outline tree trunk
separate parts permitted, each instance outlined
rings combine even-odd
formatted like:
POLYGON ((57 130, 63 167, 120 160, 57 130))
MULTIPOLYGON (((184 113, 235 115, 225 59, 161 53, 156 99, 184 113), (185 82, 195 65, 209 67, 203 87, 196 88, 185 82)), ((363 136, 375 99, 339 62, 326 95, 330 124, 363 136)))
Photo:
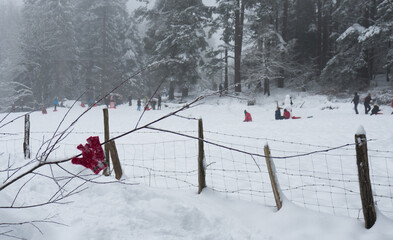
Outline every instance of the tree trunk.
POLYGON ((105 60, 106 54, 106 47, 107 43, 106 34, 107 16, 107 8, 108 7, 104 6, 103 24, 102 35, 103 40, 102 45, 102 56, 101 62, 102 66, 101 67, 102 71, 101 80, 101 87, 100 92, 101 96, 104 96, 106 91, 105 90, 105 84, 107 79, 106 64, 105 60))
POLYGON ((174 100, 174 89, 175 91, 174 86, 174 82, 170 82, 170 86, 168 94, 168 99, 170 100, 174 100))
MULTIPOLYGON (((391 65, 388 65, 386 69, 386 81, 389 82, 390 81, 389 77, 391 65)), ((388 49, 392 48, 391 47, 391 41, 388 41, 388 49)))
POLYGON ((187 87, 183 87, 182 90, 182 98, 188 97, 188 88, 187 87))
POLYGON ((225 69, 224 84, 224 88, 227 93, 229 85, 228 76, 228 50, 229 49, 225 48, 225 69))
POLYGON ((242 41, 243 31, 244 9, 244 2, 240 0, 236 0, 235 21, 235 70, 234 68, 235 74, 235 92, 241 92, 241 63, 242 41))
POLYGON ((321 1, 323 0, 318 0, 317 3, 317 43, 317 47, 316 51, 317 55, 317 62, 318 70, 321 71, 322 69, 322 3, 321 1))
MULTIPOLYGON (((329 34, 330 36, 329 27, 329 15, 330 17, 332 13, 329 13, 322 11, 322 50, 321 59, 322 69, 324 68, 327 62, 329 49, 329 34)), ((325 2, 327 0, 323 1, 325 2)))
POLYGON ((289 4, 288 0, 285 0, 283 6, 283 18, 282 18, 283 20, 282 35, 284 41, 286 42, 288 38, 287 31, 289 30, 287 29, 288 23, 288 12, 289 4))

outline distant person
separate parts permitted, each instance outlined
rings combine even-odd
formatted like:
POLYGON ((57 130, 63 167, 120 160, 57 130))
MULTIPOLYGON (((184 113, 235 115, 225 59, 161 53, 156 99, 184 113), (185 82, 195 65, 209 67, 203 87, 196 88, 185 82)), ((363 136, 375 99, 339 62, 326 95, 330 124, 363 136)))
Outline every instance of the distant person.
POLYGON ((278 107, 277 108, 275 112, 275 120, 281 120, 285 118, 281 115, 281 113, 280 109, 282 108, 278 107))
POLYGON ((358 114, 358 110, 357 108, 359 101, 359 94, 358 96, 357 92, 354 93, 354 97, 351 102, 352 103, 354 103, 354 109, 356 113, 357 114, 358 114))
POLYGON ((369 110, 370 112, 371 106, 370 108, 371 99, 371 95, 369 92, 368 94, 364 99, 365 114, 368 114, 369 110))
POLYGON ((159 94, 158 97, 158 102, 157 109, 160 110, 161 110, 161 106, 162 100, 161 94, 159 94))
POLYGON ((58 98, 57 97, 55 98, 53 104, 54 102, 54 110, 52 111, 57 111, 58 102, 58 98))
POLYGON ((220 82, 219 87, 219 95, 221 98, 224 88, 222 82, 221 84, 220 82))
POLYGON ((43 106, 42 109, 42 114, 47 114, 47 111, 45 106, 43 106))
POLYGON ((152 110, 156 110, 156 106, 157 102, 155 98, 154 97, 151 101, 151 104, 152 110))
POLYGON ((376 104, 374 104, 373 109, 371 111, 371 115, 375 115, 379 114, 380 110, 381 111, 378 105, 376 104))
POLYGON ((89 105, 88 103, 89 107, 92 107, 94 103, 93 99, 91 98, 89 98, 89 105))
POLYGON ((137 111, 141 111, 141 100, 142 99, 138 98, 137 103, 137 111))
POLYGON ((252 120, 251 114, 245 110, 244 111, 245 117, 244 122, 251 122, 252 120))
POLYGON ((110 96, 110 108, 116 108, 115 104, 115 100, 113 96, 110 96))
POLYGON ((129 106, 132 106, 132 97, 131 94, 128 98, 129 106))

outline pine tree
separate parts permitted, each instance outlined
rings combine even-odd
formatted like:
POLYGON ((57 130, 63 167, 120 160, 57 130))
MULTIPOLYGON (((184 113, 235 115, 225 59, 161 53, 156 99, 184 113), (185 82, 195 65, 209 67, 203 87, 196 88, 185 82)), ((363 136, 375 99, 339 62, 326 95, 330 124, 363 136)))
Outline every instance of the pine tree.
MULTIPOLYGON (((124 77, 128 78, 133 75, 147 64, 144 53, 142 40, 137 29, 139 24, 134 20, 135 16, 131 16, 128 18, 127 25, 128 25, 127 30, 125 33, 124 47, 124 54, 122 60, 125 70, 124 77)), ((127 91, 127 95, 131 94, 131 95, 135 96, 142 92, 146 83, 145 73, 143 71, 139 77, 139 75, 129 81, 127 87, 123 90, 125 90, 124 95, 127 91)))
POLYGON ((50 105, 55 97, 73 97, 71 89, 75 89, 77 82, 77 70, 78 66, 77 57, 77 49, 72 19, 73 19, 73 12, 70 0, 50 1, 26 0, 23 11, 24 19, 23 30, 22 34, 23 38, 23 63, 25 70, 23 77, 18 80, 21 85, 31 89, 34 97, 34 101, 40 105, 50 105))
POLYGON ((374 46, 376 47, 379 46, 379 54, 381 61, 382 69, 385 69, 386 75, 386 80, 390 82, 390 72, 393 65, 393 20, 393 2, 390 0, 381 0, 383 1, 378 1, 376 19, 375 27, 370 28, 366 33, 371 33, 368 35, 373 37, 374 46))
POLYGON ((144 38, 145 50, 150 61, 160 61, 166 59, 175 60, 163 65, 159 66, 151 76, 154 81, 150 83, 150 87, 154 89, 162 80, 166 79, 172 82, 170 85, 170 98, 173 98, 173 93, 175 85, 181 88, 183 96, 187 96, 189 88, 200 79, 199 68, 202 58, 202 53, 207 46, 206 38, 206 34, 203 28, 209 16, 208 10, 203 4, 201 0, 189 0, 185 1, 167 0, 158 0, 153 9, 146 13, 147 26, 146 37, 144 38))
POLYGON ((13 80, 24 70, 17 65, 20 60, 20 54, 21 54, 19 46, 20 38, 20 31, 19 26, 21 23, 21 9, 14 5, 12 1, 2 1, 0 4, 0 33, 3 35, 0 38, 0 111, 11 110, 12 103, 18 110, 21 103, 17 101, 23 96, 30 95, 30 92, 22 91, 17 92, 18 83, 13 80))
MULTIPOLYGON (((369 86, 370 82, 381 70, 381 64, 388 73, 391 65, 391 59, 389 62, 389 52, 391 52, 391 48, 389 44, 389 36, 391 36, 391 16, 392 6, 391 1, 375 0, 362 0, 361 2, 352 0, 344 0, 339 2, 333 14, 333 18, 334 22, 339 22, 334 29, 337 33, 336 50, 334 55, 328 62, 322 73, 321 78, 328 82, 338 83, 342 86, 347 87, 351 85, 361 88, 369 86)), ((386 75, 388 80, 389 74, 386 75)))
POLYGON ((124 73, 124 66, 122 62, 124 54, 124 42, 127 26, 128 14, 126 10, 126 0, 86 0, 77 2, 78 36, 80 48, 81 48, 80 57, 83 63, 82 72, 87 99, 94 98, 105 95, 120 80, 124 73))
POLYGON ((204 68, 209 78, 215 78, 220 73, 220 84, 223 84, 224 89, 228 89, 229 85, 229 66, 228 61, 230 54, 234 52, 234 31, 233 33, 234 25, 234 1, 230 0, 222 0, 218 2, 218 6, 214 8, 214 12, 216 17, 212 20, 210 26, 209 37, 215 34, 219 31, 223 31, 219 38, 223 43, 219 45, 217 49, 210 49, 206 55, 206 62, 204 68), (223 81, 221 75, 224 70, 223 81))

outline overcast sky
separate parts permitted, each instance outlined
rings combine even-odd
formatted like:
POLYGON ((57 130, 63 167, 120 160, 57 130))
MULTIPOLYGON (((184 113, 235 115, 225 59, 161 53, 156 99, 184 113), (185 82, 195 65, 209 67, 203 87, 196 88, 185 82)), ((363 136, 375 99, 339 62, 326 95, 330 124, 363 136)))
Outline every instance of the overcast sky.
MULTIPOLYGON (((144 5, 144 3, 142 3, 136 0, 129 0, 127 6, 130 11, 132 11, 139 7, 144 5)), ((23 5, 23 0, 0 0, 0 3, 7 2, 13 2, 18 5, 23 5)), ((204 4, 206 4, 207 6, 216 5, 215 0, 203 0, 204 4)), ((154 3, 154 0, 150 0, 150 6, 153 1, 154 3)))

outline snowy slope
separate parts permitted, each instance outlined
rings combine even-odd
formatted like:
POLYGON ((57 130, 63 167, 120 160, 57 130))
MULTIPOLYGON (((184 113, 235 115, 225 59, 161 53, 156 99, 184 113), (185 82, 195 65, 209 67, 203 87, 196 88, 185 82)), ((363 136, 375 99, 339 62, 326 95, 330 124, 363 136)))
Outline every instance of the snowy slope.
MULTIPOLYGON (((339 206, 332 212, 328 209, 314 209, 308 205, 298 204, 297 193, 285 191, 285 187, 297 185, 298 178, 288 183, 286 177, 279 178, 285 195, 283 207, 278 213, 272 206, 272 198, 258 198, 258 192, 250 197, 248 193, 231 194, 219 192, 221 177, 216 179, 213 172, 208 172, 207 185, 211 187, 197 195, 197 176, 190 174, 185 181, 177 181, 155 175, 148 176, 144 169, 139 173, 137 160, 142 159, 145 169, 163 169, 170 171, 173 167, 191 170, 195 168, 195 141, 172 135, 143 130, 144 133, 135 133, 116 140, 125 175, 121 185, 112 177, 94 179, 99 182, 113 181, 114 183, 99 184, 87 183, 80 187, 88 189, 67 199, 69 204, 53 204, 41 207, 24 209, 0 209, 0 223, 23 222, 48 218, 60 224, 48 223, 35 223, 42 233, 31 224, 1 227, 0 234, 12 230, 9 234, 27 239, 92 239, 97 240, 106 239, 296 239, 393 239, 392 218, 393 207, 391 191, 377 188, 379 195, 389 195, 390 199, 378 198, 378 213, 376 225, 370 230, 365 230, 363 216, 357 211, 358 218, 349 211, 359 208, 360 202, 352 203, 352 196, 334 203, 352 205, 347 208, 349 216, 340 212, 339 206), (154 166, 147 165, 150 160, 154 160, 154 166), (177 145, 176 141, 183 145, 185 150, 177 145)), ((371 159, 375 176, 380 169, 389 174, 385 178, 390 179, 393 173, 392 162, 393 136, 391 106, 382 106, 383 115, 371 116, 363 114, 363 107, 359 105, 359 115, 355 115, 351 104, 342 100, 329 100, 324 96, 311 96, 305 93, 293 93, 293 115, 303 117, 298 120, 274 121, 276 101, 282 106, 289 91, 282 90, 269 97, 258 97, 256 106, 247 106, 247 101, 236 98, 216 97, 207 98, 199 105, 180 113, 183 117, 203 119, 205 138, 231 147, 262 153, 265 143, 269 144, 273 156, 278 156, 323 149, 317 145, 334 147, 354 142, 354 135, 360 125, 364 127, 368 138, 375 140, 368 143, 369 148, 380 152, 369 152, 384 158, 371 159), (253 122, 243 123, 244 109, 252 113, 253 122), (306 145, 288 144, 291 142, 300 142, 306 145), (253 138, 236 138, 230 136, 245 136, 253 138), (220 136, 216 133, 226 133, 220 136)), ((73 128, 74 133, 63 140, 59 149, 51 156, 50 160, 64 159, 79 153, 76 146, 92 135, 99 135, 103 140, 102 107, 98 106, 87 113, 73 128)), ((37 153, 41 140, 49 138, 68 109, 61 108, 56 113, 49 109, 46 116, 37 111, 31 114, 32 141, 31 146, 33 154, 37 153)), ((6 169, 9 157, 17 165, 25 163, 20 152, 20 134, 23 130, 23 119, 19 119, 1 128, 1 133, 19 133, 15 135, 2 135, 0 139, 1 149, 1 169, 6 169)), ((47 200, 58 190, 55 183, 47 178, 36 175, 23 189, 15 202, 17 207, 47 200)), ((219 168, 219 160, 229 159, 230 165, 240 158, 248 167, 248 174, 260 174, 256 165, 264 171, 263 158, 251 159, 206 145, 206 161, 210 169, 219 168)), ((131 107, 123 105, 109 111, 112 137, 134 128, 140 116, 135 104, 131 107)), ((196 137, 197 121, 176 117, 171 117, 153 125, 154 127, 179 131, 196 137)), ((283 162, 289 168, 310 167, 310 162, 323 165, 316 157, 283 161, 276 159, 277 170, 284 169, 283 162)), ((138 126, 145 124, 179 108, 182 104, 166 103, 162 111, 147 111, 138 126)), ((0 206, 7 206, 12 202, 19 189, 29 177, 17 184, 0 192, 0 206)), ((352 166, 354 150, 349 149, 339 153, 342 163, 352 166)), ((67 126, 85 109, 78 106, 69 113, 62 126, 67 126)), ((310 194, 311 200, 328 201, 337 196, 332 194, 325 196, 319 191, 316 196, 310 194)), ((76 173, 83 170, 82 166, 69 163, 61 164, 66 170, 76 173)), ((53 168, 54 174, 67 175, 63 170, 53 168)), ((39 173, 51 175, 50 168, 43 168, 39 173)), ((6 178, 7 172, 0 172, 2 180, 6 178)), ((0 235, 0 239, 14 239, 5 235, 0 235)), ((242 167, 242 163, 236 163, 235 170, 242 167)), ((6 119, 11 119, 21 114, 16 113, 6 119)), ((314 166, 317 173, 319 166, 314 166)), ((89 174, 90 169, 83 172, 89 174)))

